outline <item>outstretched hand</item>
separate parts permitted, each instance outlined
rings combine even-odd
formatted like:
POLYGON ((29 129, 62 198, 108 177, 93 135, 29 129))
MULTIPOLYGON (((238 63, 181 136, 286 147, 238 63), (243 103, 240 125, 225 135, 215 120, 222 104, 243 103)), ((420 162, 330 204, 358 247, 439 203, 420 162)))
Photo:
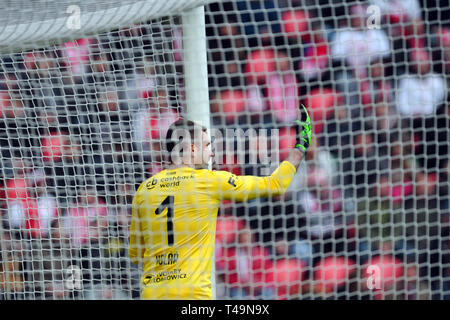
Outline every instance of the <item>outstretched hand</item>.
POLYGON ((311 123, 309 115, 306 108, 302 103, 302 110, 298 110, 298 117, 295 122, 296 134, 296 142, 295 147, 305 154, 311 143, 311 123))

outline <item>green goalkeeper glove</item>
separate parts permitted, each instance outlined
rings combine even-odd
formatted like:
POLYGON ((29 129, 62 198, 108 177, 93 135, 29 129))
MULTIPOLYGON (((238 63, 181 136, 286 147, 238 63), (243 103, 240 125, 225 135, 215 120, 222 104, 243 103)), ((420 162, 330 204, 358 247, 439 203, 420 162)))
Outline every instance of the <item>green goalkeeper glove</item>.
POLYGON ((295 121, 296 135, 296 142, 295 147, 305 154, 311 143, 311 123, 309 115, 305 106, 302 103, 303 111, 300 117, 302 119, 298 119, 295 121))

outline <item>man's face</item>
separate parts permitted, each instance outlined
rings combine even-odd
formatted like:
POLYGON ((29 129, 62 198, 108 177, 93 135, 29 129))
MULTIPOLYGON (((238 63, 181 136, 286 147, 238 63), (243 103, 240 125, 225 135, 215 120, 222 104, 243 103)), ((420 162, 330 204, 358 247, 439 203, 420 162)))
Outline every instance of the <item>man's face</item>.
POLYGON ((211 141, 207 133, 206 132, 202 132, 201 137, 202 137, 201 141, 201 145, 196 143, 192 145, 192 156, 193 164, 197 166, 204 167, 208 166, 210 159, 215 156, 214 155, 211 150, 211 141))
POLYGON ((182 129, 175 129, 172 134, 172 140, 174 137, 177 141, 181 137, 180 143, 176 144, 171 152, 170 156, 173 163, 179 165, 181 164, 198 168, 207 168, 210 160, 214 155, 211 149, 211 141, 207 133, 196 129, 192 137, 189 131, 182 129))

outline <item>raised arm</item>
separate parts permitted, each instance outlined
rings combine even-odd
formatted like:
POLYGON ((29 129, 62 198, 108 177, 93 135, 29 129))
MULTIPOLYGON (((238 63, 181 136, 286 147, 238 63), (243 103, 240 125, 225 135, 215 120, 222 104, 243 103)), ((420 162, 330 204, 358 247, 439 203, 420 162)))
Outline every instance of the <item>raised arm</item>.
POLYGON ((295 123, 296 132, 297 134, 296 143, 286 160, 282 162, 278 168, 268 177, 244 176, 237 176, 225 171, 213 172, 215 183, 211 191, 217 192, 219 198, 228 200, 243 201, 260 197, 266 197, 270 195, 275 196, 284 194, 289 186, 295 174, 298 167, 305 155, 311 141, 311 121, 306 109, 302 104, 303 112, 299 112, 298 119, 295 123))
POLYGON ((260 197, 266 197, 270 195, 274 196, 283 194, 287 189, 297 169, 288 161, 284 161, 271 175, 266 177, 250 176, 237 176, 225 171, 220 171, 214 172, 215 187, 210 191, 216 194, 218 198, 223 200, 244 201, 260 197))

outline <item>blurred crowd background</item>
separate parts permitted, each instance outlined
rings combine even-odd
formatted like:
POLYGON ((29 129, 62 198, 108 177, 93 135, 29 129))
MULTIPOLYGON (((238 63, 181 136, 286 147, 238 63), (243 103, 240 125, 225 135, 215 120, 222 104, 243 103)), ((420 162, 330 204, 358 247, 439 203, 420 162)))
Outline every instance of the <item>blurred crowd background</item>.
MULTIPOLYGON (((223 202, 219 212, 215 260, 217 299, 450 299, 449 127, 450 5, 448 1, 391 0, 348 1, 338 0, 237 0, 212 3, 205 6, 210 98, 211 124, 214 129, 265 129, 279 134, 279 144, 273 146, 266 135, 257 136, 284 160, 295 141, 295 130, 291 125, 301 104, 307 106, 313 121, 312 145, 285 196, 255 200, 244 203, 223 202), (374 8, 380 12, 379 21, 373 16, 374 8)), ((139 269, 128 260, 127 247, 132 195, 142 181, 163 169, 161 139, 170 124, 184 114, 182 31, 179 18, 173 16, 58 45, 1 56, 0 68, 0 187, 1 232, 0 297, 4 299, 135 299, 139 298, 139 269)), ((258 158, 254 163, 247 153, 245 163, 214 164, 214 168, 240 174, 267 175, 268 165, 258 158)), ((246 150, 257 151, 259 146, 247 141, 246 150)))

